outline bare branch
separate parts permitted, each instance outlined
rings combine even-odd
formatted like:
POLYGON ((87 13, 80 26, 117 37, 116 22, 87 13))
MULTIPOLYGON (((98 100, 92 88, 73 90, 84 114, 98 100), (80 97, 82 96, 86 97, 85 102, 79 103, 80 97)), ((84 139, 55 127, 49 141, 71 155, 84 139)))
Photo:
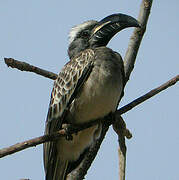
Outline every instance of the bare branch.
MULTIPOLYGON (((19 143, 16 144, 7 148, 4 148, 0 150, 0 158, 18 152, 27 148, 35 146, 49 141, 53 141, 58 139, 60 137, 75 133, 82 130, 90 127, 99 123, 100 122, 104 122, 103 125, 103 129, 104 129, 102 133, 103 138, 104 138, 108 128, 114 121, 114 120, 118 119, 117 117, 126 112, 130 110, 136 106, 164 90, 169 87, 173 85, 178 81, 179 81, 179 75, 178 75, 167 82, 156 88, 152 90, 148 93, 140 97, 123 107, 116 111, 115 113, 115 119, 112 118, 108 116, 102 120, 96 120, 91 122, 76 126, 72 125, 67 126, 66 128, 52 134, 42 136, 19 143)), ((90 166, 92 162, 89 158, 95 158, 96 155, 103 139, 101 137, 93 146, 89 153, 87 157, 85 157, 85 162, 79 170, 79 174, 81 174, 86 175, 83 173, 87 172, 87 171, 90 166), (80 170, 83 166, 83 172, 80 170), (95 155, 94 157, 94 153, 96 153, 95 155)), ((123 136, 127 136, 127 134, 122 133, 123 136)), ((122 149, 123 147, 124 146, 119 147, 122 149)))
POLYGON ((66 125, 65 123, 64 127, 63 125, 64 129, 62 129, 57 132, 55 132, 49 135, 45 135, 35 138, 19 143, 16 144, 6 148, 0 149, 0 158, 1 158, 8 155, 18 152, 27 148, 35 146, 49 141, 54 141, 58 139, 59 137, 63 137, 71 134, 76 133, 82 130, 90 127, 94 125, 95 125, 101 121, 99 118, 98 120, 92 121, 88 123, 84 123, 84 124, 76 126, 74 125, 66 125))
MULTIPOLYGON (((142 0, 141 7, 140 5, 140 10, 138 18, 139 23, 140 21, 141 28, 135 28, 133 33, 130 39, 126 53, 124 59, 125 77, 125 84, 127 83, 131 74, 131 73, 133 70, 137 55, 140 45, 141 42, 146 29, 147 24, 150 12, 152 5, 153 0, 142 0)), ((118 148, 119 162, 119 179, 121 180, 125 180, 125 175, 126 157, 126 152, 125 137, 123 134, 119 133, 118 132, 119 150, 118 148)))
POLYGON ((136 99, 130 103, 125 106, 124 106, 117 111, 117 113, 122 114, 130 110, 136 106, 140 104, 150 98, 164 90, 173 85, 178 81, 179 81, 179 75, 176 76, 160 86, 150 91, 144 95, 136 99))
POLYGON ((140 21, 141 27, 142 28, 135 28, 135 29, 131 37, 129 42, 128 47, 124 60, 125 74, 126 78, 126 82, 128 81, 131 73, 134 67, 135 62, 139 47, 146 29, 147 24, 150 12, 152 5, 153 0, 142 0, 141 7, 140 5, 140 10, 138 18, 139 23, 140 21))
POLYGON ((117 133, 118 137, 119 146, 118 150, 119 164, 119 178, 120 180, 124 180, 125 178, 126 158, 126 151, 127 149, 125 143, 125 131, 127 130, 126 127, 125 121, 123 119, 120 115, 116 115, 116 119, 114 124, 113 122, 113 128, 116 133, 117 133))
POLYGON ((54 80, 57 78, 57 74, 54 73, 49 71, 44 70, 35 66, 29 64, 25 62, 19 61, 12 58, 4 58, 4 60, 8 67, 14 68, 18 68, 16 69, 23 71, 33 72, 37 74, 45 77, 54 80))
POLYGON ((45 142, 52 141, 60 137, 65 136, 66 132, 63 130, 61 130, 57 132, 50 135, 46 135, 35 138, 19 143, 18 143, 6 148, 0 149, 0 158, 1 158, 8 155, 18 152, 27 148, 35 146, 41 144, 45 142))

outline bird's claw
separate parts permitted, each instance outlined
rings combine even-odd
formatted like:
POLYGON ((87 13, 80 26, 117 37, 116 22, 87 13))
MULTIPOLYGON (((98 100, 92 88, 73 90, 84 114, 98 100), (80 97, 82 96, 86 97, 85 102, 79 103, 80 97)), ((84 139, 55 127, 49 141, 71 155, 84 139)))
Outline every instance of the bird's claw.
POLYGON ((66 134, 66 137, 65 135, 66 140, 71 141, 73 140, 73 137, 70 131, 71 124, 62 124, 62 128, 65 130, 66 134))

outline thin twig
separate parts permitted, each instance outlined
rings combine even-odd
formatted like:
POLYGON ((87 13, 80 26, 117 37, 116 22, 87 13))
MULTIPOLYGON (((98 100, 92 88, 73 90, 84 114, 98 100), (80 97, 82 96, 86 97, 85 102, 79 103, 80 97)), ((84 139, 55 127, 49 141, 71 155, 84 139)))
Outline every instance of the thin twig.
POLYGON ((12 58, 4 58, 4 60, 8 67, 14 68, 18 68, 16 69, 23 71, 33 72, 37 74, 51 79, 54 80, 57 78, 57 74, 54 73, 46 70, 44 70, 35 66, 29 64, 25 62, 19 61, 12 58))
MULTIPOLYGON (((109 126, 110 125, 113 123, 113 119, 112 121, 111 118, 106 117, 105 120, 96 120, 89 123, 86 123, 82 125, 78 126, 68 126, 66 131, 63 129, 50 135, 46 135, 42 136, 32 139, 25 141, 21 143, 18 143, 14 145, 0 150, 0 158, 18 152, 27 148, 35 146, 46 142, 55 140, 59 138, 60 137, 65 136, 68 134, 70 134, 77 133, 77 132, 90 127, 97 124, 102 121, 102 122, 105 121, 105 123, 103 127, 104 130, 102 134, 103 134, 104 137, 106 133, 109 126)), ((143 102, 157 94, 169 87, 173 85, 178 81, 179 81, 179 75, 178 75, 167 82, 156 88, 152 90, 148 93, 138 98, 132 102, 123 107, 116 111, 115 116, 119 116, 124 113, 130 110, 138 105, 143 102)), ((97 149, 99 148, 102 141, 102 139, 99 139, 96 143, 99 145, 97 146, 94 145, 92 148, 94 149, 89 153, 90 158, 94 158, 93 154, 94 152, 97 153, 96 147, 97 149)), ((87 164, 83 164, 83 167, 88 168, 86 169, 82 169, 85 171, 83 172, 78 172, 81 173, 87 172, 87 170, 89 167, 89 163, 90 165, 92 161, 89 161, 89 157, 86 157, 86 160, 88 160, 88 162, 87 164)))
POLYGON ((173 85, 178 81, 179 81, 179 75, 176 76, 160 86, 154 89, 153 89, 144 95, 136 99, 130 103, 125 106, 124 106, 117 111, 117 113, 122 114, 130 110, 138 105, 142 103, 148 99, 159 93, 169 87, 173 85))
POLYGON ((60 131, 54 133, 50 135, 46 135, 34 138, 20 143, 18 143, 6 148, 0 149, 0 158, 5 157, 5 156, 10 155, 23 150, 27 148, 35 146, 41 144, 45 142, 51 141, 63 136, 65 136, 66 132, 64 130, 60 130, 60 131))

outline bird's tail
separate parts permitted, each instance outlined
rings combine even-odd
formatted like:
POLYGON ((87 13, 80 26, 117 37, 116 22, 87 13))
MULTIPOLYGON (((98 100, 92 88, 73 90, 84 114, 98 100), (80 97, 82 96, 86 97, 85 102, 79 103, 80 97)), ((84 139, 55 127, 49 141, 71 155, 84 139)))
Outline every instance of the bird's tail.
POLYGON ((60 161, 60 158, 58 158, 56 162, 56 166, 54 172, 53 180, 65 180, 66 178, 66 172, 68 164, 68 161, 60 161))
POLYGON ((55 165, 52 171, 54 172, 49 172, 49 173, 47 172, 46 176, 46 180, 66 180, 67 173, 68 161, 63 161, 59 159, 61 158, 57 158, 55 164, 55 165))

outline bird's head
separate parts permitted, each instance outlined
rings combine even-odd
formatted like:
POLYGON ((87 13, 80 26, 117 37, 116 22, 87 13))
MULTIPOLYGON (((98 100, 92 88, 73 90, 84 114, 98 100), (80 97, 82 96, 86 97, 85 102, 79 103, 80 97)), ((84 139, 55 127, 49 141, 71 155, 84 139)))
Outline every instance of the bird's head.
POLYGON ((70 59, 82 51, 89 48, 94 48, 102 46, 106 46, 113 36, 117 33, 123 29, 130 27, 140 27, 138 21, 134 18, 130 16, 123 14, 118 13, 120 14, 114 14, 106 17, 100 21, 93 21, 95 20, 87 21, 85 22, 72 28, 69 34, 69 43, 68 54, 70 58, 70 59))

